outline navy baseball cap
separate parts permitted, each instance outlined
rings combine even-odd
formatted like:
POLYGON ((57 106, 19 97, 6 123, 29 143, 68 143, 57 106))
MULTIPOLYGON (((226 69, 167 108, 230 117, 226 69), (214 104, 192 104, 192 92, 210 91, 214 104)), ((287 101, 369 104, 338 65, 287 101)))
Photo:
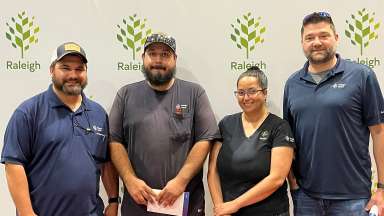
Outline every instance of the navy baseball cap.
POLYGON ((83 63, 85 63, 85 65, 88 61, 86 57, 86 55, 83 49, 77 43, 71 42, 66 42, 55 49, 51 59, 51 64, 55 63, 59 61, 65 56, 69 54, 77 55, 82 58, 83 63))

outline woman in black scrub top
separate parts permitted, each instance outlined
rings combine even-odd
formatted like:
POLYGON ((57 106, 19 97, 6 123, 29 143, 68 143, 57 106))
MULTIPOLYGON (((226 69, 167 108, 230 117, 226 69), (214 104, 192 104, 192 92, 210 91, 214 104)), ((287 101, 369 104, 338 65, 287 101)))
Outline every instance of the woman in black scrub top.
POLYGON ((267 94, 267 79, 264 73, 257 67, 252 67, 240 75, 237 81, 237 88, 235 95, 242 112, 226 116, 220 121, 219 126, 222 137, 221 141, 215 143, 211 151, 209 160, 208 183, 214 205, 214 215, 253 216, 289 216, 289 210, 286 179, 289 172, 294 152, 294 140, 288 122, 269 112, 266 104, 267 94))

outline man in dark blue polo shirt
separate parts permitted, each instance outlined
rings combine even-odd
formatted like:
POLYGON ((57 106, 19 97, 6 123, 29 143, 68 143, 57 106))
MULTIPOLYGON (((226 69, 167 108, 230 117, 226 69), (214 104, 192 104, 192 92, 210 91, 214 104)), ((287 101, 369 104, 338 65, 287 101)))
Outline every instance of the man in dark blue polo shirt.
POLYGON ((378 205, 380 213, 384 215, 384 104, 382 94, 374 72, 368 67, 342 59, 340 55, 336 54, 336 47, 339 39, 330 15, 325 12, 316 12, 304 17, 301 33, 303 50, 308 60, 304 67, 292 75, 286 83, 284 95, 284 118, 288 120, 293 130, 297 147, 293 170, 290 180, 295 215, 368 215, 367 211, 374 205, 378 205), (379 183, 377 190, 371 195, 371 161, 369 151, 369 137, 371 133, 379 183))
MULTIPOLYGON (((1 162, 5 164, 8 186, 16 207, 17 214, 21 216, 28 215, 50 216, 54 215, 67 216, 103 216, 104 205, 99 195, 99 180, 101 174, 106 191, 110 197, 117 197, 118 191, 116 175, 113 167, 109 161, 108 140, 108 118, 104 109, 98 104, 90 100, 84 95, 83 90, 87 84, 87 59, 84 51, 77 43, 69 42, 60 46, 55 50, 50 69, 53 84, 45 91, 27 100, 20 105, 13 114, 8 124, 5 134, 1 162)), ((105 215, 116 216, 118 207, 116 202, 107 207, 105 215)))

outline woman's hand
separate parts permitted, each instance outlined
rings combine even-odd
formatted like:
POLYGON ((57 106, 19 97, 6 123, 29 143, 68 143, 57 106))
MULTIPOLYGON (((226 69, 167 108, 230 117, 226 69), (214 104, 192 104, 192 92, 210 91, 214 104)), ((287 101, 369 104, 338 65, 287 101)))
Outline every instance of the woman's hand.
POLYGON ((238 211, 239 209, 239 207, 235 201, 231 201, 227 202, 218 204, 214 207, 214 215, 216 216, 220 216, 229 215, 234 213, 238 211))

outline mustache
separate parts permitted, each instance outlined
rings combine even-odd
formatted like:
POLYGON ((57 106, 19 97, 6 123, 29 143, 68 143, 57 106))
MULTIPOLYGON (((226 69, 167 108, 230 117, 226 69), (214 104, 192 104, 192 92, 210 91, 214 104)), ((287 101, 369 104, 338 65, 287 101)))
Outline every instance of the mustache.
POLYGON ((65 80, 64 79, 63 83, 72 82, 80 83, 79 79, 75 78, 70 78, 65 80))
POLYGON ((150 69, 156 69, 167 70, 165 69, 167 68, 162 65, 153 65, 155 66, 151 66, 150 69))
POLYGON ((316 49, 311 49, 312 53, 314 51, 327 51, 327 49, 323 48, 319 48, 321 49, 318 48, 316 49))

